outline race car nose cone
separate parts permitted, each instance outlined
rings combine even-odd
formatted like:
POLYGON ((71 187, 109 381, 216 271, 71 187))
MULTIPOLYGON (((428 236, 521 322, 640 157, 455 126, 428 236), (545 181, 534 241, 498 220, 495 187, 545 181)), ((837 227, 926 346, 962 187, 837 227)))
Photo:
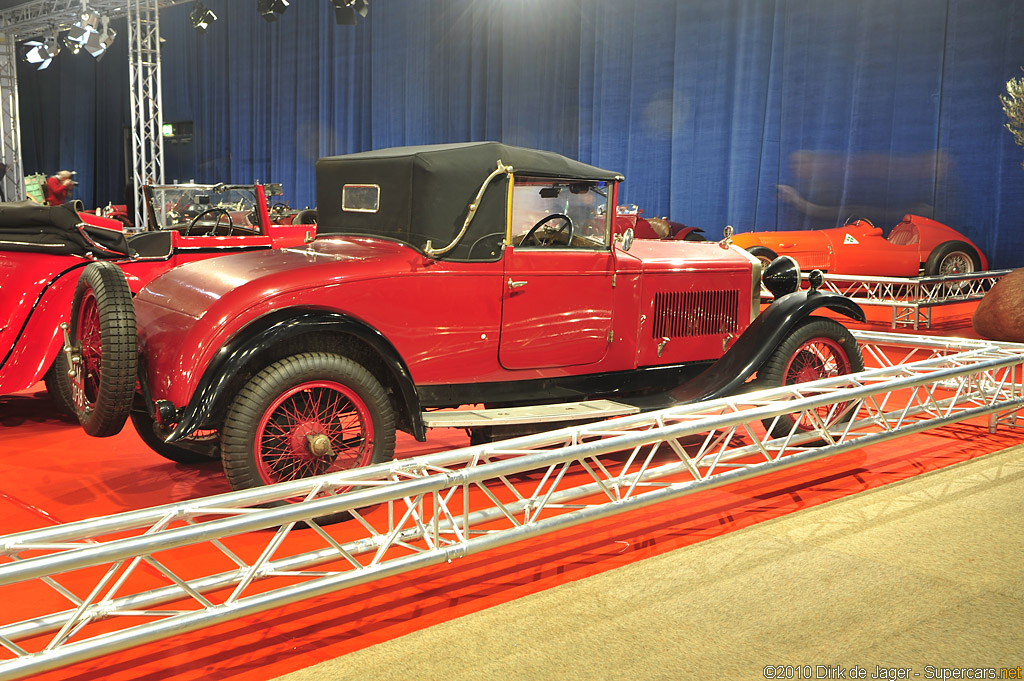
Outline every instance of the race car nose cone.
POLYGON ((777 298, 796 291, 800 285, 800 270, 795 260, 788 256, 779 256, 766 267, 762 276, 762 281, 767 289, 777 298))

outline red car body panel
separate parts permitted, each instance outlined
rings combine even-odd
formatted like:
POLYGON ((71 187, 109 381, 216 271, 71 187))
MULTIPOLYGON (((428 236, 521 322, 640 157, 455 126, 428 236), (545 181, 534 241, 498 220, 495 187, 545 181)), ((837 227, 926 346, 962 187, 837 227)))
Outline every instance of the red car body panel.
POLYGON ((947 241, 962 241, 974 248, 980 259, 980 270, 988 270, 988 261, 980 248, 961 233, 939 222, 918 215, 906 215, 901 223, 895 226, 887 238, 883 236, 883 230, 864 220, 858 220, 842 227, 818 230, 745 233, 735 235, 733 242, 744 248, 763 246, 780 255, 792 256, 803 270, 816 269, 841 274, 876 276, 915 277, 919 275, 933 250, 947 241))
MULTIPOLYGON (((58 325, 68 320, 73 294, 82 269, 93 260, 83 256, 0 250, 0 290, 4 291, 4 304, 0 316, 0 348, 11 348, 5 355, 0 355, 0 394, 8 394, 29 388, 42 379, 63 343, 63 336, 58 325)), ((164 256, 114 260, 124 272, 130 288, 135 294, 156 277, 179 265, 246 250, 269 249, 302 244, 315 229, 312 225, 277 225, 270 222, 262 186, 257 186, 257 202, 261 206, 259 234, 224 236, 187 236, 175 231, 170 232, 170 253, 164 256)), ((79 216, 86 224, 120 230, 123 222, 80 211, 79 216)))
POLYGON ((152 399, 169 401, 179 408, 191 400, 202 371, 232 336, 267 314, 280 309, 330 310, 363 322, 383 335, 403 358, 416 385, 502 382, 618 371, 720 357, 730 334, 737 335, 750 324, 751 262, 744 252, 713 243, 635 240, 630 251, 508 249, 497 262, 452 262, 431 260, 409 246, 389 240, 357 237, 321 238, 308 246, 269 253, 242 254, 179 268, 151 282, 136 298, 136 315, 152 399), (665 343, 652 333, 653 322, 643 314, 657 293, 696 294, 729 289, 739 297, 739 318, 711 335, 665 343), (508 283, 527 282, 519 288, 508 283))

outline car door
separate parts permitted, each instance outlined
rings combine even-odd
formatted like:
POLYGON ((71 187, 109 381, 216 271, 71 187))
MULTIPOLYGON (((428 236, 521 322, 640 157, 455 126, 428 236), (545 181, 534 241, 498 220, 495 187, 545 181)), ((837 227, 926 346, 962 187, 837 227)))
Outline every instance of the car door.
POLYGON ((613 323, 614 258, 608 245, 610 225, 601 199, 604 183, 559 183, 548 180, 524 183, 517 177, 509 240, 512 245, 506 249, 499 358, 500 365, 507 369, 541 369, 595 364, 604 358, 610 345, 613 323))

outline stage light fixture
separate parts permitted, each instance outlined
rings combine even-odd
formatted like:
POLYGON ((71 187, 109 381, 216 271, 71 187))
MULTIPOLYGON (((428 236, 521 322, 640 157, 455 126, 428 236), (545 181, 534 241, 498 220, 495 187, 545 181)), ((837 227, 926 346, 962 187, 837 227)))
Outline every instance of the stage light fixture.
POLYGON ((190 14, 190 21, 192 28, 196 30, 198 34, 204 34, 212 23, 217 20, 216 14, 207 8, 200 2, 196 2, 195 6, 190 14))
POLYGON ((288 0, 257 0, 257 8, 262 17, 269 22, 277 21, 277 14, 283 14, 290 4, 288 0))
POLYGON ((60 45, 56 32, 53 36, 40 40, 25 41, 24 46, 27 48, 23 54, 21 59, 30 64, 38 64, 37 70, 42 70, 47 68, 51 64, 52 59, 58 55, 60 51, 60 45))
POLYGON ((335 10, 336 25, 355 25, 359 17, 365 18, 368 12, 368 0, 331 0, 335 10))
POLYGON ((113 42, 116 37, 116 31, 109 28, 109 18, 105 16, 100 19, 100 32, 90 32, 83 47, 96 59, 100 59, 113 42))

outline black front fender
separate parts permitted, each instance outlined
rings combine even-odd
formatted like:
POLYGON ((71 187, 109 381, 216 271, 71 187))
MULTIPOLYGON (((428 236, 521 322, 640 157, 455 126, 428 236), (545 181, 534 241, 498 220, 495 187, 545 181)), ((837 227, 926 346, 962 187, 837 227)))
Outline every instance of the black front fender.
MULTIPOLYGON (((399 389, 399 397, 408 411, 412 433, 420 442, 425 439, 426 432, 423 424, 417 391, 408 368, 395 348, 380 332, 354 319, 335 313, 313 310, 296 314, 294 310, 282 310, 259 319, 237 333, 217 353, 205 371, 190 402, 172 418, 178 423, 166 441, 173 442, 186 436, 202 426, 213 412, 219 401, 228 397, 226 393, 234 377, 254 358, 271 347, 308 333, 342 334, 354 336, 371 347, 383 361, 399 389)), ((157 413, 162 411, 157 404, 157 413)))
POLYGON ((696 377, 669 393, 676 402, 692 402, 712 399, 733 393, 764 364, 779 345, 796 327, 814 311, 823 308, 831 309, 859 322, 865 322, 865 315, 860 306, 849 298, 835 293, 816 290, 802 290, 778 298, 759 315, 721 358, 696 377))

